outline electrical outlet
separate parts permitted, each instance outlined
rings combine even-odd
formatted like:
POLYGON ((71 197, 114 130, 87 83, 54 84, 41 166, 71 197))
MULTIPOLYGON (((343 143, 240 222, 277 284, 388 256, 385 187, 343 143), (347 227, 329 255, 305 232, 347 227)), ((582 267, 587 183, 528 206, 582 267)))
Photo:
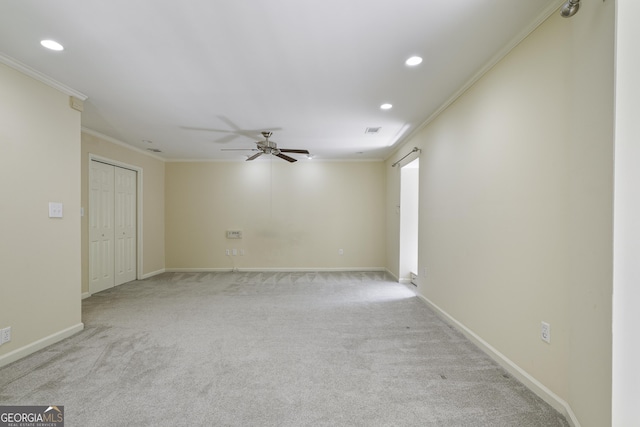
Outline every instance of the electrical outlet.
POLYGON ((2 337, 1 335, 0 339, 0 343, 4 344, 5 343, 11 341, 11 327, 7 327, 1 330, 2 337))
POLYGON ((63 216, 63 204, 58 202, 49 202, 49 218, 62 218, 63 216))
POLYGON ((237 249, 233 248, 235 249, 232 249, 232 254, 233 256, 237 256, 237 249))
POLYGON ((228 249, 226 249, 226 256, 230 256, 230 250, 228 249))
POLYGON ((545 322, 541 322, 541 330, 540 335, 542 340, 548 343, 550 343, 551 338, 550 335, 550 324, 549 324, 545 322))

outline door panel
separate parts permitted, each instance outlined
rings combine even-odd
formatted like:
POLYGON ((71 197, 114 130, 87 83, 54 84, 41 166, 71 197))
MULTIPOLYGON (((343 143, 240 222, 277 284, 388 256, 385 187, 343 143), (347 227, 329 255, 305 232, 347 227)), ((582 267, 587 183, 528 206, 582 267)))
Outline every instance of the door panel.
POLYGON ((137 217, 137 172, 96 161, 91 161, 90 171, 89 200, 89 290, 92 294, 136 279, 137 257, 136 221, 137 217))
POLYGON ((89 202, 89 231, 90 245, 89 268, 89 293, 95 293, 114 286, 113 265, 113 248, 114 232, 113 221, 114 181, 114 166, 92 161, 90 169, 89 202))
POLYGON ((116 241, 115 252, 115 285, 117 285, 135 280, 136 276, 136 178, 136 172, 125 169, 115 167, 115 237, 116 241))

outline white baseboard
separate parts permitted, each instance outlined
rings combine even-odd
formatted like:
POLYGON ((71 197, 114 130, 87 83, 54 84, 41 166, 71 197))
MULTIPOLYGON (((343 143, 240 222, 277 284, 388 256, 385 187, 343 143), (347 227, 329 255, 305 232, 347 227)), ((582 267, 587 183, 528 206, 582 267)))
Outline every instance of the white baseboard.
POLYGON ((385 268, 386 273, 391 276, 394 280, 395 281, 400 283, 400 280, 398 276, 397 276, 393 273, 387 268, 386 270, 385 268))
POLYGON ((378 267, 353 267, 351 268, 237 268, 233 269, 229 268, 167 268, 165 272, 191 272, 195 273, 204 272, 229 272, 233 271, 238 272, 282 272, 286 273, 293 272, 366 272, 370 271, 381 272, 388 271, 384 268, 378 267))
POLYGON ((476 334, 439 307, 423 295, 417 294, 417 296, 436 312, 443 319, 457 329, 508 372, 541 398, 564 416, 572 427, 580 427, 580 424, 575 414, 568 403, 496 349, 476 334))
POLYGON ((229 272, 233 270, 229 268, 166 268, 164 272, 173 273, 192 273, 213 272, 229 272))
POLYGON ((78 324, 60 331, 10 352, 4 355, 0 356, 0 368, 38 351, 46 347, 56 343, 77 333, 84 329, 84 323, 78 323, 78 324))
POLYGON ((240 268, 235 271, 258 272, 286 272, 284 273, 293 272, 375 272, 383 272, 386 270, 384 268, 376 267, 353 267, 349 268, 240 268))
MULTIPOLYGON (((138 280, 142 280, 161 274, 165 272, 165 269, 161 269, 156 271, 143 274, 138 280)), ((90 297, 92 295, 90 292, 86 292, 81 294, 81 299, 83 300, 90 297)))
POLYGON ((145 279, 161 274, 166 272, 166 270, 165 269, 161 269, 155 271, 143 274, 140 279, 142 280, 145 279))

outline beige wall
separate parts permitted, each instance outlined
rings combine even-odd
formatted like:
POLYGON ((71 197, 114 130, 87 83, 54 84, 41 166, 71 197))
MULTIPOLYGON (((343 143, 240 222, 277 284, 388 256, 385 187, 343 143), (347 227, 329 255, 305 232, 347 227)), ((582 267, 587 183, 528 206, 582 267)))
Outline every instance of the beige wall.
POLYGON ((396 275, 399 269, 399 169, 389 165, 415 145, 422 148, 420 175, 420 293, 566 403, 583 426, 605 426, 611 423, 611 368, 613 64, 614 2, 584 2, 578 15, 566 21, 555 14, 450 107, 414 137, 389 162, 302 162, 292 165, 277 160, 248 163, 166 163, 85 132, 80 139, 80 113, 69 108, 68 96, 0 64, 0 117, 5 119, 0 130, 0 169, 2 190, 0 259, 4 276, 0 288, 0 328, 12 326, 12 341, 0 347, 0 365, 82 328, 79 291, 88 292, 87 241, 87 216, 80 218, 80 207, 87 209, 88 153, 143 168, 143 275, 170 269, 317 269, 387 268, 396 275), (47 218, 48 201, 64 202, 64 219, 47 218), (539 339, 540 320, 552 323, 552 344, 545 344, 539 339), (226 240, 226 229, 243 229, 243 240, 226 240), (226 248, 246 251, 243 256, 225 256, 226 248))
MULTIPOLYGON (((142 219, 143 223, 142 232, 142 278, 164 271, 165 243, 164 208, 165 163, 161 160, 111 141, 97 134, 85 132, 82 135, 81 174, 82 190, 82 207, 88 213, 88 171, 90 154, 142 169, 142 219)), ((88 214, 82 217, 82 293, 89 293, 88 246, 88 214)))
POLYGON ((0 346, 0 366, 82 329, 80 294, 80 113, 70 108, 68 96, 13 69, 0 63, 0 174, 1 205, 0 210, 0 269, 2 273, 0 284, 0 328, 12 327, 12 341, 0 346), (63 202, 63 218, 51 220, 48 216, 48 202, 63 202))
POLYGON ((384 219, 385 176, 383 162, 332 162, 300 161, 291 165, 279 159, 236 162, 166 163, 166 269, 315 269, 383 268, 385 264, 384 219), (244 235, 242 240, 226 240, 226 231, 230 229, 241 229, 244 235), (226 248, 244 250, 244 255, 225 256, 226 248), (339 248, 344 250, 344 255, 338 255, 339 248))
MULTIPOLYGON (((399 260, 400 254, 400 229, 401 219, 400 215, 401 197, 401 168, 398 164, 396 167, 391 167, 392 161, 386 161, 386 194, 385 203, 386 249, 385 253, 387 270, 398 280, 400 279, 400 264, 399 260)), ((404 155, 405 148, 400 153, 404 155)))
MULTIPOLYGON (((584 4, 577 15, 569 20, 553 15, 437 118, 416 135, 386 164, 393 162, 416 145, 423 149, 420 159, 420 230, 419 293, 502 355, 568 405, 582 426, 609 426, 611 417, 611 351, 613 115, 613 60, 614 2, 592 2, 584 4), (540 340, 540 321, 551 323, 552 344, 540 340)), ((396 194, 399 190, 397 170, 388 168, 387 179, 396 194)), ((390 194, 387 203, 387 212, 398 197, 390 194)), ((398 255, 397 247, 387 247, 391 258, 398 255)), ((396 229, 395 219, 387 223, 396 229)))
POLYGON ((569 259, 569 345, 568 363, 569 391, 567 400, 585 427, 610 425, 611 421, 612 365, 613 223, 614 110, 615 1, 585 3, 581 11, 583 15, 568 27, 568 45, 571 52, 571 62, 567 72, 572 75, 569 87, 569 120, 567 134, 569 145, 569 225, 568 229, 569 259))

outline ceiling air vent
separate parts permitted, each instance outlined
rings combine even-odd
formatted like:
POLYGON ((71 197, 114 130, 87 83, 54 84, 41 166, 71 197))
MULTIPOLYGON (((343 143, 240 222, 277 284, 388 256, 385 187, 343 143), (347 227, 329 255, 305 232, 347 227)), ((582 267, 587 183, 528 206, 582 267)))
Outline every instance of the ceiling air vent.
POLYGON ((378 134, 381 129, 381 127, 367 127, 365 130, 365 134, 378 134))

